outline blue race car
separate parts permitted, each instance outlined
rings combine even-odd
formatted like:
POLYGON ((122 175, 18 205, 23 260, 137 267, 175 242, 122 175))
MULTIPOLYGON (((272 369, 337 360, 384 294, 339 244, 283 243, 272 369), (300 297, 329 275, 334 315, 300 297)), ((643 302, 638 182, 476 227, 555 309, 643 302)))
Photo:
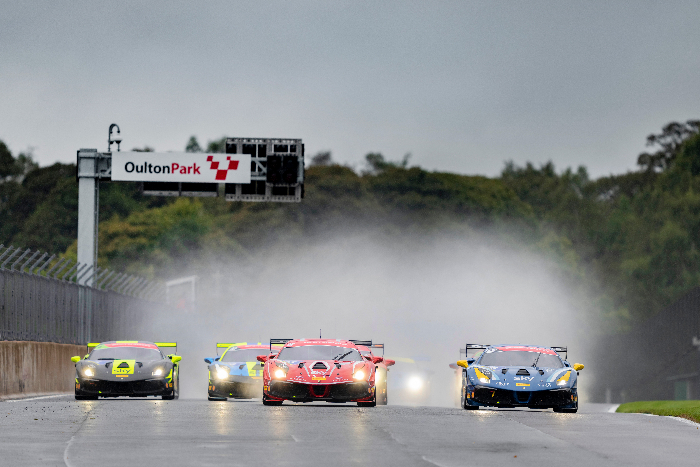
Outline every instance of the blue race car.
POLYGON ((245 399, 262 397, 263 385, 263 364, 257 360, 257 355, 270 355, 270 346, 266 344, 240 342, 242 343, 217 343, 217 353, 220 348, 226 349, 221 356, 204 358, 204 360, 208 365, 209 374, 208 401, 224 401, 228 398, 245 399))
POLYGON ((567 354, 566 347, 546 347, 515 345, 488 345, 466 344, 466 352, 477 350, 481 351, 473 357, 458 361, 456 365, 463 368, 462 376, 461 404, 464 409, 473 410, 483 406, 506 408, 520 407, 537 408, 553 408, 554 412, 576 413, 578 408, 577 380, 578 372, 585 367, 581 364, 571 364, 561 357, 560 353, 567 354))

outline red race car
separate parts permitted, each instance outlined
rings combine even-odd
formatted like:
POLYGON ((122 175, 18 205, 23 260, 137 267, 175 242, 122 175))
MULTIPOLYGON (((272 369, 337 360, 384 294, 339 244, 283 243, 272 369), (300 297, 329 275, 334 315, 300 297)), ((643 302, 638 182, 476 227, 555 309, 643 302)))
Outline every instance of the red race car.
POLYGON ((370 361, 364 358, 355 344, 348 340, 314 339, 270 339, 270 345, 285 344, 277 355, 261 355, 256 358, 264 363, 263 376, 263 405, 281 405, 285 399, 297 402, 314 402, 318 401, 337 402, 357 402, 358 406, 373 407, 377 404, 375 383, 376 363, 380 362, 382 357, 375 357, 370 361))
POLYGON ((362 356, 367 360, 372 362, 376 361, 375 365, 376 369, 375 382, 377 397, 377 405, 388 405, 387 383, 388 367, 395 364, 394 360, 384 358, 384 344, 374 344, 370 341, 358 341, 352 340, 357 346, 362 356), (372 349, 376 350, 381 349, 382 353, 382 356, 380 360, 375 359, 375 356, 372 349))

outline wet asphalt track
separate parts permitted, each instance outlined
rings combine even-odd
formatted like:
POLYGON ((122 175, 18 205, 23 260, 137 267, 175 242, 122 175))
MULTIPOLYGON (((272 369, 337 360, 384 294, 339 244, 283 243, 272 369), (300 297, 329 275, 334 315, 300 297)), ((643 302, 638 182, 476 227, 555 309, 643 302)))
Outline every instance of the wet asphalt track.
POLYGON ((661 465, 698 465, 700 457, 700 429, 695 425, 664 417, 608 413, 609 406, 591 404, 583 407, 578 414, 556 414, 550 411, 512 410, 469 412, 454 408, 386 406, 374 408, 359 408, 353 405, 284 405, 280 407, 263 407, 259 401, 208 402, 201 400, 170 401, 126 399, 78 402, 66 397, 0 403, 0 465, 92 467, 96 466, 185 465, 209 466, 266 465, 278 466, 295 465, 462 466, 476 465, 554 466, 661 465))

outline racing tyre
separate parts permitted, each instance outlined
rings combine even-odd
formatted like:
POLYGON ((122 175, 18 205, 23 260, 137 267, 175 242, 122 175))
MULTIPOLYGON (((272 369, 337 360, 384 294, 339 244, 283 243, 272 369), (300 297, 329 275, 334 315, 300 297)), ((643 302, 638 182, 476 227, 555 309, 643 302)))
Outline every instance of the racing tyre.
POLYGON ((478 405, 474 405, 474 406, 468 404, 467 400, 465 399, 463 404, 463 408, 466 410, 479 410, 479 406, 478 405))
POLYGON ((208 396, 208 401, 227 401, 227 398, 215 397, 208 396))
POLYGON ((174 400, 175 398, 174 391, 173 389, 173 393, 169 395, 164 395, 162 396, 162 400, 174 400))
POLYGON ((371 401, 363 402, 357 402, 357 405, 360 407, 374 407, 378 404, 377 403, 376 391, 375 394, 372 400, 371 401))
POLYGON ((576 408, 553 408, 553 411, 556 413, 577 413, 578 407, 574 407, 576 408))
POLYGON ((262 400, 264 406, 278 406, 282 405, 283 401, 269 400, 264 394, 262 400))
POLYGON ((98 398, 98 396, 84 396, 75 394, 75 400, 97 400, 98 398))
POLYGON ((175 400, 179 399, 179 371, 178 371, 175 384, 173 395, 175 400))

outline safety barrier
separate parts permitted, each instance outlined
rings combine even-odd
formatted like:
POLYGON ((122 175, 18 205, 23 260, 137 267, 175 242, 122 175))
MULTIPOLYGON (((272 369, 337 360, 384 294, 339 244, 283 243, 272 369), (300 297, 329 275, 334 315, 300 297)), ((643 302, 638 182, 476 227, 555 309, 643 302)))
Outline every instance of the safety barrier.
POLYGON ((133 334, 149 311, 164 307, 165 289, 161 283, 130 275, 85 265, 37 251, 27 250, 0 245, 0 341, 28 341, 70 344, 84 344, 89 341, 108 340, 133 334))

